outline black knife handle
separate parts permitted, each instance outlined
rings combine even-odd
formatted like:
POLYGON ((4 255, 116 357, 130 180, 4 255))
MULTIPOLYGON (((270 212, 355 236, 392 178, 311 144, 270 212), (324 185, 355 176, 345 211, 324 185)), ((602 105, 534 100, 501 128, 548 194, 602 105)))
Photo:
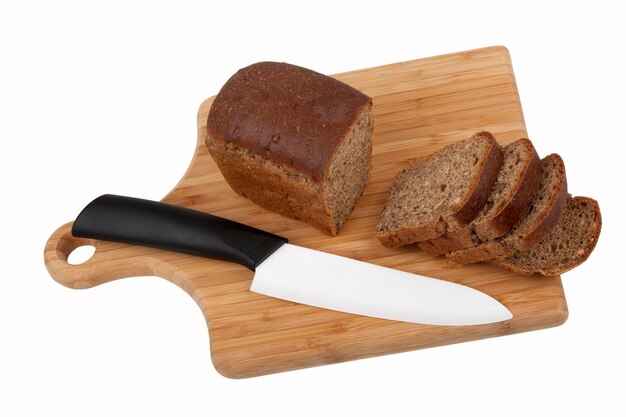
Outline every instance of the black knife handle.
POLYGON ((285 238, 242 224, 198 211, 174 205, 142 199, 106 194, 97 198, 87 205, 74 222, 71 232, 74 236, 119 242, 168 250, 238 263, 252 270, 282 245, 287 242, 285 238))

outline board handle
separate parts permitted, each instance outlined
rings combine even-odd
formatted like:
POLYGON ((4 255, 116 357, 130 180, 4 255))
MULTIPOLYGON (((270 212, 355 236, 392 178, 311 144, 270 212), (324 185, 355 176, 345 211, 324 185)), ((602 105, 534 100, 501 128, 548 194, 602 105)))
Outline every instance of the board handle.
POLYGON ((156 276, 164 278, 184 289, 188 289, 188 276, 169 259, 166 253, 142 247, 104 241, 91 238, 76 237, 71 232, 74 222, 69 222, 56 230, 47 240, 44 252, 44 262, 49 273, 55 281, 67 287, 75 289, 85 289, 118 279, 139 276, 156 276), (95 246, 95 251, 91 258, 80 264, 69 264, 68 259, 69 255, 77 248, 86 245, 95 246))
POLYGON ((151 274, 145 260, 140 260, 136 257, 128 256, 121 258, 113 251, 103 250, 103 242, 94 239, 74 237, 71 233, 73 221, 60 227, 49 237, 44 250, 44 261, 47 269, 51 276, 59 283, 70 288, 79 289, 89 288, 100 284, 121 278, 151 274), (95 246, 95 252, 91 258, 81 264, 69 264, 68 259, 69 255, 77 248, 86 245, 95 246))

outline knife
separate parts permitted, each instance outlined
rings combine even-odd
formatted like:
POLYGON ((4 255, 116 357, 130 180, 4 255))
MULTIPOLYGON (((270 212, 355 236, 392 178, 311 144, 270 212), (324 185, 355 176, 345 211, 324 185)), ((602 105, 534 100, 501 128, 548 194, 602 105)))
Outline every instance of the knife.
POLYGON ((286 243, 288 239, 246 225, 198 211, 174 205, 136 198, 106 194, 95 199, 84 208, 73 224, 72 232, 74 236, 134 244, 238 263, 255 271, 250 291, 273 297, 332 310, 385 319, 431 325, 461 326, 492 323, 512 319, 512 313, 499 302, 483 292, 459 284, 384 267, 286 243))

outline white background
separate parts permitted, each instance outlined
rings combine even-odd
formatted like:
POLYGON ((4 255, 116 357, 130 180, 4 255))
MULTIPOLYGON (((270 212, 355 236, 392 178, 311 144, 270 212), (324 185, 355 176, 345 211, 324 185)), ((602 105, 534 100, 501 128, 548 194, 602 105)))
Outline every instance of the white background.
POLYGON ((624 415, 624 296, 626 288, 623 270, 623 166, 625 74, 623 15, 607 1, 546 3, 534 7, 527 2, 422 2, 413 6, 387 1, 276 3, 197 2, 58 2, 2 2, 0 6, 0 176, 2 183, 0 309, 0 415, 266 415, 510 415, 624 415), (196 111, 202 100, 214 94, 236 69, 260 60, 288 61, 328 74, 492 45, 506 45, 511 52, 529 133, 542 155, 558 151, 566 162, 571 193, 594 197, 601 203, 604 225, 599 244, 588 262, 563 277, 571 317, 565 325, 552 329, 244 380, 229 380, 219 375, 211 364, 206 326, 199 309, 186 293, 162 279, 145 277, 123 280, 84 291, 72 291, 53 282, 43 264, 43 246, 56 227, 73 219, 85 204, 103 192, 158 199, 175 186, 189 164, 196 140, 196 111))

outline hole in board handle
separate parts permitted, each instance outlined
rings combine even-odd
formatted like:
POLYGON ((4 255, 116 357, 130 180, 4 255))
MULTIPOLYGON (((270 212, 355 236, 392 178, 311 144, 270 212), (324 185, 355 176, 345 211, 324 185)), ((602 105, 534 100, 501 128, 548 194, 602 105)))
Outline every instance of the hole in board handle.
POLYGON ((94 255, 96 248, 92 245, 82 245, 77 247, 69 254, 67 258, 67 262, 72 265, 79 265, 88 261, 94 255))

